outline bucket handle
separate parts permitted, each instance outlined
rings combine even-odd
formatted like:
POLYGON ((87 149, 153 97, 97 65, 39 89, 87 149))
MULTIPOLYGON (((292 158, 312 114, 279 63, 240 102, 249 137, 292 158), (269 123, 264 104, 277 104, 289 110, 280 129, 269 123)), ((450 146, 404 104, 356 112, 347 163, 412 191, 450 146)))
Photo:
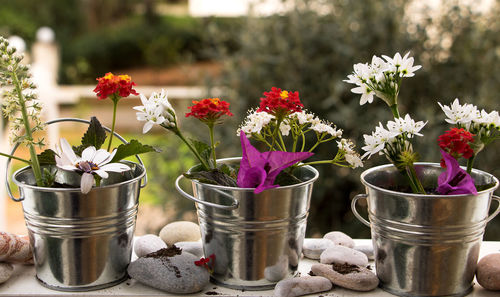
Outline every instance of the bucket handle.
POLYGON ((239 207, 239 202, 236 200, 230 195, 224 192, 217 189, 211 189, 231 199, 234 202, 230 205, 222 205, 206 201, 200 200, 193 196, 187 193, 181 188, 179 183, 182 178, 185 176, 181 175, 176 179, 175 184, 175 186, 177 190, 180 194, 186 198, 195 202, 198 203, 208 206, 225 210, 233 210, 239 207))
POLYGON ((492 200, 496 200, 498 205, 497 206, 496 210, 486 219, 486 223, 493 219, 494 217, 500 213, 500 197, 496 196, 497 195, 492 195, 492 200))
MULTIPOLYGON (((371 226, 370 222, 363 218, 358 212, 356 206, 357 201, 360 199, 364 199, 368 198, 368 194, 357 194, 353 199, 351 203, 351 208, 356 218, 365 225, 369 227, 371 227, 371 226)), ((500 206, 498 210, 499 212, 500 210, 500 206)))
MULTIPOLYGON (((8 158, 5 170, 6 178, 6 182, 5 180, 6 185, 7 193, 12 200, 16 202, 21 202, 26 198, 20 193, 20 198, 15 198, 10 187, 8 176, 9 166, 10 166, 11 158, 8 158)), ((74 118, 59 118, 45 122, 46 125, 49 125, 62 122, 75 122, 88 124, 92 123, 89 121, 84 119, 74 118)), ((126 144, 128 143, 124 138, 115 131, 114 130, 113 135, 121 141, 126 144)), ((143 180, 144 180, 140 187, 143 188, 147 185, 148 182, 147 177, 147 173, 146 173, 143 180)), ((14 145, 10 155, 14 155, 14 154, 19 146, 19 143, 14 145)), ((137 154, 136 157, 139 163, 146 169, 142 160, 137 154)), ((110 132, 112 130, 105 126, 102 126, 105 131, 110 132)))

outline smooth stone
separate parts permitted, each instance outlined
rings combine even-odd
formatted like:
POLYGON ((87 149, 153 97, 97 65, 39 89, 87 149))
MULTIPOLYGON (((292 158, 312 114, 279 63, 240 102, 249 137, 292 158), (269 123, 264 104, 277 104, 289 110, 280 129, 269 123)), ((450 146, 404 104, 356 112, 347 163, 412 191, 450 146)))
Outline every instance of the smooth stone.
POLYGON ((368 266, 368 260, 367 256, 363 253, 347 247, 339 245, 336 245, 325 250, 320 256, 320 263, 326 264, 330 264, 334 263, 341 264, 348 263, 346 264, 356 265, 364 267, 368 266))
POLYGON ((201 234, 200 229, 198 225, 192 222, 186 221, 179 221, 168 224, 162 228, 159 234, 160 238, 169 246, 178 242, 187 241, 197 241, 201 238, 201 234))
POLYGON ((334 244, 331 240, 320 238, 306 238, 305 240, 304 238, 303 249, 303 253, 305 257, 312 259, 320 259, 320 256, 323 251, 330 247, 331 247, 335 246, 335 242, 334 244))
POLYGON ((324 277, 330 280, 334 284, 339 286, 345 288, 358 291, 370 291, 374 289, 378 286, 379 282, 378 278, 373 272, 368 269, 364 267, 357 267, 358 271, 354 271, 349 273, 343 274, 336 271, 332 268, 332 265, 326 264, 312 264, 311 271, 316 275, 324 277))
POLYGON ((137 256, 137 257, 141 257, 153 252, 155 252, 163 248, 167 248, 166 244, 160 237, 153 234, 148 234, 143 236, 142 236, 137 239, 134 244, 134 251, 137 256))
POLYGON ((318 276, 306 276, 302 277, 299 277, 283 280, 277 283, 274 290, 274 297, 292 297, 299 296, 321 292, 327 291, 331 290, 333 286, 330 280, 326 278, 318 276))
POLYGON ((367 256, 368 260, 374 260, 374 250, 373 245, 369 244, 370 245, 363 245, 355 246, 354 249, 363 253, 367 256))
POLYGON ((476 272, 476 278, 479 284, 485 289, 495 291, 500 290, 500 253, 490 254, 485 256, 478 262, 476 272))
POLYGON ((344 233, 339 231, 334 231, 326 234, 322 237, 325 239, 331 240, 334 244, 352 248, 356 245, 353 239, 344 233))
POLYGON ((200 259, 195 256, 187 252, 171 257, 162 257, 158 258, 148 257, 142 257, 131 263, 127 270, 130 277, 144 284, 170 293, 181 294, 187 294, 201 291, 209 282, 210 275, 208 271, 205 267, 196 266, 194 262, 200 259))
POLYGON ((5 282, 12 276, 14 268, 13 265, 12 265, 8 263, 0 263, 0 284, 4 283, 5 282))
POLYGON ((289 261, 288 256, 284 255, 281 255, 278 260, 278 261, 275 265, 269 266, 264 269, 264 276, 268 281, 272 282, 276 282, 281 280, 285 278, 288 274, 288 267, 289 261))
POLYGON ((204 255, 204 254, 202 242, 198 241, 195 242, 191 241, 181 241, 183 242, 179 242, 175 243, 175 245, 183 250, 183 252, 188 252, 200 258, 205 256, 204 255))

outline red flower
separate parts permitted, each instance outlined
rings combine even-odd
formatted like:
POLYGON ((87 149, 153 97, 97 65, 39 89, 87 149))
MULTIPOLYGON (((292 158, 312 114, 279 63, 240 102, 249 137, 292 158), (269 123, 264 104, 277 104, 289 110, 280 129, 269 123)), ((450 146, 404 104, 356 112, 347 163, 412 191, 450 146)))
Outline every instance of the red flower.
POLYGON ((300 101, 298 92, 289 92, 283 89, 283 91, 279 88, 272 87, 271 92, 265 92, 262 94, 266 97, 259 99, 261 100, 260 107, 256 112, 266 112, 275 116, 278 118, 282 118, 289 114, 302 111, 303 105, 300 101))
POLYGON ((100 101, 101 100, 105 99, 114 94, 121 97, 127 97, 131 94, 136 95, 140 95, 132 87, 137 85, 133 82, 132 83, 130 76, 126 75, 121 75, 115 76, 110 72, 101 78, 97 78, 98 82, 97 87, 93 90, 97 95, 100 101))
POLYGON ((188 107, 192 112, 186 113, 186 117, 192 116, 202 121, 210 123, 215 123, 222 115, 234 116, 229 110, 229 103, 218 98, 209 98, 207 99, 203 99, 200 101, 192 101, 193 106, 188 107))
POLYGON ((211 272, 212 272, 212 268, 207 264, 211 261, 212 261, 212 266, 215 260, 215 254, 211 254, 208 258, 200 258, 200 260, 194 262, 195 265, 197 266, 204 267, 210 271, 211 272))
MULTIPOLYGON (((439 147, 451 155, 455 158, 464 157, 466 160, 472 157, 474 153, 473 149, 470 147, 470 143, 474 143, 474 137, 475 135, 466 130, 462 128, 453 128, 442 135, 438 136, 439 147)), ((441 166, 446 167, 443 160, 441 160, 441 166)))

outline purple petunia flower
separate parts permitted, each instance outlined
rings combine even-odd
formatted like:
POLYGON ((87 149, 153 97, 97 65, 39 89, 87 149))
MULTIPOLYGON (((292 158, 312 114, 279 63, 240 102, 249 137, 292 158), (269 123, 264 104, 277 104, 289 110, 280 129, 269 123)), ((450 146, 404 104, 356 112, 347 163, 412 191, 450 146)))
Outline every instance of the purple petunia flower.
POLYGON ((454 157, 442 150, 441 151, 444 161, 446 165, 446 169, 438 178, 438 186, 436 190, 439 194, 444 195, 472 194, 477 195, 477 191, 475 187, 474 182, 471 176, 464 170, 460 167, 457 161, 454 157))
POLYGON ((299 152, 295 153, 291 152, 273 151, 261 153, 256 148, 251 145, 244 132, 242 131, 240 135, 242 150, 242 156, 237 181, 238 186, 242 188, 255 188, 254 194, 255 192, 257 194, 267 189, 278 187, 280 185, 274 185, 274 182, 279 173, 284 169, 291 166, 296 163, 311 157, 314 153, 306 152, 299 152))

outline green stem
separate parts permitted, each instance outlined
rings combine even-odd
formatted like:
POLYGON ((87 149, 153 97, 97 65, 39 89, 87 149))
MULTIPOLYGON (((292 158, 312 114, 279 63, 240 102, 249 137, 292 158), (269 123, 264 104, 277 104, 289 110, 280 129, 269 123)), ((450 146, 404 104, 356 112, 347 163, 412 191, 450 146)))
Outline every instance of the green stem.
POLYGON ((119 99, 114 93, 112 99, 114 105, 113 108, 113 113, 112 126, 109 141, 107 149, 107 151, 110 151, 114 134, 116 118, 117 108, 117 106, 119 99))
POLYGON ((300 167, 308 165, 326 164, 328 164, 332 163, 332 160, 324 160, 320 161, 314 161, 300 164, 300 165, 297 166, 300 167))
POLYGON ((391 105, 390 108, 394 117, 394 118, 398 118, 400 117, 398 109, 398 106, 396 102, 395 104, 391 105))
POLYGON ((216 153, 215 149, 214 134, 214 123, 206 125, 209 127, 210 135, 210 139, 212 152, 212 156, 213 164, 214 168, 217 168, 216 161, 216 153))
POLYGON ((11 155, 3 153, 0 152, 0 156, 2 156, 13 159, 21 161, 27 163, 31 165, 31 161, 24 159, 11 155))
POLYGON ((476 155, 474 154, 473 156, 468 159, 467 164, 467 173, 470 174, 471 174, 471 173, 473 166, 473 165, 476 155))
POLYGON ((193 153, 200 162, 204 168, 204 170, 209 170, 210 168, 210 167, 199 154, 195 148, 191 145, 189 141, 186 140, 178 128, 177 127, 175 128, 171 128, 172 132, 178 136, 188 147, 193 153))
POLYGON ((284 141, 280 132, 278 132, 278 134, 281 144, 282 148, 283 149, 281 150, 286 152, 287 151, 286 148, 284 141))
POLYGON ((20 87, 20 83, 16 73, 13 70, 12 74, 16 91, 18 95, 19 103, 21 107, 21 110, 23 121, 25 128, 26 138, 29 142, 27 146, 28 146, 30 154, 31 166, 36 180, 37 186, 44 186, 41 170, 36 151, 34 146, 32 142, 33 140, 32 131, 29 122, 28 115, 24 98, 22 91, 20 87))
POLYGON ((414 193, 421 194, 426 194, 425 190, 422 185, 416 174, 416 172, 414 166, 406 166, 406 170, 408 177, 410 181, 410 184, 414 193))

